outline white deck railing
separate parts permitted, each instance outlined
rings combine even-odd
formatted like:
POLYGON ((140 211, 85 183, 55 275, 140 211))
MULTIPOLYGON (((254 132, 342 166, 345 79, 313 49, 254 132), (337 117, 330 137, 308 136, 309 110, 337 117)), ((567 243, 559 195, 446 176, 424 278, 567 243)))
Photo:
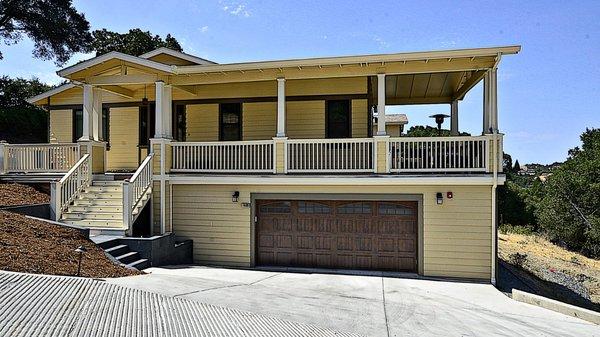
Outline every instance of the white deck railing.
POLYGON ((86 154, 57 182, 53 182, 51 186, 51 210, 56 221, 60 220, 62 212, 77 196, 83 189, 91 184, 92 178, 92 163, 90 154, 86 154))
POLYGON ((345 139, 308 139, 286 140, 286 158, 287 172, 294 173, 345 172, 349 173, 356 172, 374 172, 374 142, 372 138, 349 138, 345 139))
POLYGON ((7 172, 66 172, 80 159, 79 146, 76 144, 7 144, 3 146, 4 150, 3 154, 7 172))
POLYGON ((133 223, 134 217, 133 212, 138 205, 143 199, 148 190, 151 188, 153 175, 153 161, 154 153, 150 153, 144 160, 130 179, 124 181, 123 186, 123 223, 126 227, 133 223))
POLYGON ((274 142, 271 140, 259 141, 211 142, 193 142, 173 143, 173 165, 171 171, 176 172, 208 172, 217 173, 221 172, 238 173, 258 173, 262 172, 267 173, 274 171, 274 142))
MULTIPOLYGON (((212 173, 226 172, 247 173, 274 173, 278 164, 281 173, 376 173, 377 159, 382 166, 382 160, 386 158, 387 169, 380 172, 403 173, 470 172, 491 172, 492 158, 490 153, 493 136, 460 136, 458 137, 402 137, 378 139, 370 138, 324 139, 292 139, 275 140, 255 141, 183 143, 173 143, 172 172, 189 172, 212 173), (278 146, 275 154, 276 144, 283 144, 282 148, 278 146)), ((498 140, 499 161, 501 162, 501 136, 498 140)))
POLYGON ((389 138, 390 172, 484 172, 489 171, 489 138, 484 136, 476 137, 463 137, 437 137, 433 138, 409 137, 389 138))

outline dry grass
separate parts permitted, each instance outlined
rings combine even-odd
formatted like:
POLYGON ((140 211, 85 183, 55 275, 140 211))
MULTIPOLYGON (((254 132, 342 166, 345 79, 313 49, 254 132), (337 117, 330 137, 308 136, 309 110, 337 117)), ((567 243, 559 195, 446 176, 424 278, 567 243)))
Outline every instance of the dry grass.
POLYGON ((568 275, 586 289, 589 293, 591 302, 600 303, 600 260, 591 259, 582 255, 562 248, 537 235, 503 234, 499 234, 499 255, 501 259, 510 263, 515 259, 516 254, 526 255, 522 267, 542 279, 552 281, 548 276, 553 274, 560 273, 568 275))

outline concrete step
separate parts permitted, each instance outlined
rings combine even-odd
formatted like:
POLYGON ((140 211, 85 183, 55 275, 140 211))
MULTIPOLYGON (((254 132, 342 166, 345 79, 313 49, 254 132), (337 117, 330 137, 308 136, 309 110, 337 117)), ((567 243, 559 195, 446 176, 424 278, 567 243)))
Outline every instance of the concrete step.
POLYGON ((113 180, 107 181, 99 180, 95 180, 92 182, 92 186, 121 186, 123 185, 123 181, 111 181, 113 180))
POLYGON ((62 218, 68 220, 95 220, 93 219, 102 220, 119 220, 123 217, 122 213, 118 212, 64 212, 62 218))
POLYGON ((112 220, 87 219, 83 220, 75 219, 64 219, 60 221, 65 223, 89 228, 108 229, 112 229, 120 231, 124 230, 128 229, 124 226, 122 221, 112 220))
POLYGON ((107 253, 115 257, 123 255, 131 251, 127 245, 119 244, 118 245, 108 248, 104 249, 106 253, 107 253))
POLYGON ((142 270, 150 267, 150 263, 149 263, 148 259, 140 259, 127 264, 128 267, 132 267, 138 269, 138 270, 142 270))
POLYGON ((109 185, 107 186, 89 186, 84 189, 84 192, 102 193, 103 192, 117 193, 122 192, 123 189, 122 186, 113 186, 109 185))
POLYGON ((122 227, 116 228, 111 228, 89 227, 90 237, 93 240, 94 237, 103 236, 124 237, 126 236, 126 229, 122 227))
POLYGON ((78 199, 121 199, 124 197, 123 196, 122 192, 95 192, 83 191, 85 192, 78 194, 78 199))
POLYGON ((72 205, 68 207, 68 212, 74 212, 72 213, 80 212, 78 213, 97 212, 115 212, 119 213, 122 212, 122 206, 120 205, 72 205))
POLYGON ((87 198, 83 199, 76 199, 73 201, 73 205, 76 206, 121 206, 122 208, 122 200, 120 199, 100 199, 87 198))
POLYGON ((126 265, 138 260, 141 259, 138 252, 133 252, 131 251, 115 257, 118 261, 126 265))

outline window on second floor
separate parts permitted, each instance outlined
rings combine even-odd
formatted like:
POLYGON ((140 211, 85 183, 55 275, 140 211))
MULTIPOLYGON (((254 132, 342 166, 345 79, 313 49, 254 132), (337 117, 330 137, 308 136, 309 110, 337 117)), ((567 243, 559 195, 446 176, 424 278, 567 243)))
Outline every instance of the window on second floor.
POLYGON ((147 104, 149 105, 139 106, 139 146, 145 147, 149 146, 149 139, 154 138, 155 124, 155 104, 147 104))
POLYGON ((219 109, 219 141, 238 141, 242 140, 242 103, 221 103, 219 109))
POLYGON ((350 100, 330 100, 326 102, 326 138, 351 138, 351 121, 350 100))
MULTIPOLYGON (((77 142, 83 135, 83 109, 74 109, 72 119, 73 117, 73 128, 72 133, 73 137, 73 142, 77 142)), ((108 108, 102 108, 102 139, 108 143, 107 146, 109 146, 110 124, 109 122, 110 118, 110 112, 108 108)))
POLYGON ((174 140, 179 141, 186 141, 186 105, 175 105, 173 111, 173 136, 174 140))

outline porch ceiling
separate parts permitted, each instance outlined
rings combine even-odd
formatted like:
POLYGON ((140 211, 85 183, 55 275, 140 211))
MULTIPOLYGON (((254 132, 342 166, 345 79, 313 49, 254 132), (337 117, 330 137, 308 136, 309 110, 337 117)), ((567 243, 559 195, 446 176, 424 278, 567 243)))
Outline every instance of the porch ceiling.
MULTIPOLYGON (((454 100, 459 99, 463 99, 465 94, 482 79, 485 72, 483 71, 473 70, 475 71, 464 71, 433 73, 390 75, 386 75, 386 103, 392 105, 450 103, 454 100)), ((378 79, 374 76, 370 78, 372 88, 376 88, 378 79)), ((376 90, 374 91, 375 98, 377 96, 376 90)))

